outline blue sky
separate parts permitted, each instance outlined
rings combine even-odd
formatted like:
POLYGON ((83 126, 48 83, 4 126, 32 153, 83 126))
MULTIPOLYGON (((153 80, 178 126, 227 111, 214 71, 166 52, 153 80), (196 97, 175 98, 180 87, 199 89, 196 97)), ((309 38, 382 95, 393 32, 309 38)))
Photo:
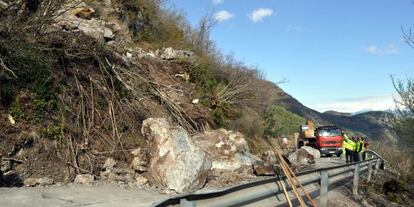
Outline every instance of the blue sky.
POLYGON ((352 112, 369 109, 376 110, 384 110, 393 107, 392 96, 394 92, 390 78, 391 74, 401 78, 408 76, 414 77, 414 50, 405 43, 402 37, 401 26, 408 28, 414 26, 414 6, 411 0, 170 0, 170 4, 176 8, 184 11, 188 20, 194 25, 208 11, 214 11, 219 22, 213 30, 211 36, 221 51, 226 54, 231 54, 248 65, 258 66, 265 73, 268 80, 275 82, 285 79, 289 81, 280 86, 304 104, 319 111, 334 110, 345 112, 352 112))

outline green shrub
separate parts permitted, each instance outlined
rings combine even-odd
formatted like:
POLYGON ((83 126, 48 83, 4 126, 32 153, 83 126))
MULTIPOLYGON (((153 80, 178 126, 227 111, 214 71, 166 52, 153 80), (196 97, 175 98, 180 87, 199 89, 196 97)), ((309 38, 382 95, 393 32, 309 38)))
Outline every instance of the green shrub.
POLYGON ((62 134, 62 128, 61 126, 49 125, 49 126, 43 129, 42 132, 43 137, 46 138, 53 140, 60 138, 62 134))
POLYGON ((286 136, 292 134, 296 132, 300 124, 304 124, 306 120, 304 118, 297 115, 291 112, 280 106, 276 105, 275 105, 273 106, 272 106, 266 111, 265 115, 266 125, 265 134, 269 136, 276 137, 278 137, 284 135, 286 136))
POLYGON ((19 99, 17 99, 12 105, 10 109, 10 113, 13 117, 14 119, 19 120, 23 119, 27 116, 26 115, 23 111, 21 107, 19 99))
POLYGON ((53 78, 51 74, 51 63, 40 50, 38 50, 36 46, 28 43, 23 40, 18 41, 0 41, 0 56, 7 67, 15 73, 15 76, 9 72, 4 70, 0 70, 0 80, 1 84, 0 91, 0 100, 1 106, 9 107, 13 102, 18 92, 23 89, 27 89, 35 95, 33 103, 35 111, 39 113, 39 115, 44 114, 46 111, 54 109, 56 105, 56 101, 55 92, 53 84, 53 78))
POLYGON ((178 47, 182 46, 185 41, 184 31, 182 30, 180 25, 183 20, 183 16, 181 14, 162 8, 162 1, 158 0, 120 0, 121 8, 120 19, 127 23, 134 36, 135 41, 151 43, 152 46, 159 47, 173 46, 178 47))

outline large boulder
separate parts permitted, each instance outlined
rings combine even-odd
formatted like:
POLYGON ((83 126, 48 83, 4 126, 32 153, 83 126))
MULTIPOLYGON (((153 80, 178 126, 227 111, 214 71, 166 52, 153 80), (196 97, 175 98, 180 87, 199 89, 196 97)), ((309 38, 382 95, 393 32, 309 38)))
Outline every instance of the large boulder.
POLYGON ((288 160, 295 166, 299 166, 304 167, 312 165, 315 163, 315 159, 320 158, 320 154, 319 150, 313 148, 308 146, 305 146, 301 148, 292 153, 288 156, 288 160))
POLYGON ((207 132, 194 135, 193 138, 197 145, 201 147, 203 151, 207 153, 212 162, 212 170, 241 172, 246 171, 252 171, 252 165, 259 159, 250 153, 250 151, 247 142, 241 133, 237 132, 230 131, 223 129, 208 131, 207 132))
POLYGON ((146 137, 151 156, 149 161, 148 172, 154 182, 157 185, 179 193, 198 190, 205 184, 211 164, 205 152, 195 144, 186 130, 179 126, 171 125, 165 118, 149 118, 143 122, 142 130, 142 134, 146 137))

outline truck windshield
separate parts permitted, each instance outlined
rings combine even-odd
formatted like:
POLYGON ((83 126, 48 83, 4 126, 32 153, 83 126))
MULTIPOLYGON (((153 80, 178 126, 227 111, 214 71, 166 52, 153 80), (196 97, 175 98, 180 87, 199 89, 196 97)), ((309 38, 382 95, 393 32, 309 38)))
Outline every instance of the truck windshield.
POLYGON ((319 130, 319 136, 326 137, 340 136, 341 134, 341 133, 340 129, 336 128, 332 128, 334 129, 323 129, 319 130))

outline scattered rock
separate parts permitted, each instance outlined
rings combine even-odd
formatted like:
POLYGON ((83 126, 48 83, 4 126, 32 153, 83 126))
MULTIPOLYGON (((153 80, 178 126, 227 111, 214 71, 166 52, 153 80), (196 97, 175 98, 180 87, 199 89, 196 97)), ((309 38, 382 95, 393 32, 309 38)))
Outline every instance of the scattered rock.
POLYGON ((197 134, 193 136, 193 139, 198 146, 200 146, 203 151, 207 153, 212 162, 212 170, 218 170, 241 171, 248 169, 252 173, 252 165, 259 159, 250 153, 248 145, 242 134, 238 132, 229 131, 224 129, 220 129, 218 130, 208 131, 204 133, 197 134))
POLYGON ((130 161, 131 159, 129 166, 132 169, 138 172, 146 172, 148 169, 148 159, 146 151, 140 148, 133 150, 130 154, 130 161))
POLYGON ((77 175, 74 181, 76 183, 87 185, 91 185, 94 181, 94 176, 89 174, 80 174, 78 175, 77 175))
POLYGON ((9 114, 8 117, 8 119, 11 125, 14 125, 15 123, 15 121, 13 117, 9 114))
POLYGON ((30 177, 32 178, 28 178, 23 181, 24 186, 29 187, 37 186, 38 185, 43 186, 52 185, 54 182, 54 180, 50 178, 46 177, 40 178, 34 177, 30 177))
POLYGON ((142 186, 146 184, 147 182, 148 184, 148 180, 144 177, 142 176, 138 176, 137 178, 136 176, 136 185, 138 186, 142 186))
POLYGON ((5 172, 9 171, 13 169, 13 163, 11 161, 7 160, 8 161, 4 160, 2 161, 1 162, 1 166, 0 171, 5 172))
POLYGON ((60 12, 63 14, 56 18, 56 22, 54 27, 58 29, 60 28, 65 31, 69 31, 76 32, 80 31, 93 38, 101 42, 114 40, 115 36, 112 28, 116 30, 121 30, 122 26, 115 22, 111 22, 109 23, 99 19, 93 18, 92 17, 95 11, 91 8, 89 8, 83 3, 78 5, 70 3, 68 5, 64 6, 60 12), (70 12, 63 12, 67 10, 70 12))
POLYGON ((300 166, 304 167, 309 166, 315 163, 315 159, 318 158, 320 158, 320 152, 317 150, 313 148, 308 146, 305 146, 301 148, 290 154, 289 153, 288 160, 295 166, 300 166))
POLYGON ((300 149, 306 150, 308 154, 309 153, 314 159, 320 158, 321 156, 320 151, 312 147, 308 146, 304 146, 300 149))
POLYGON ((188 82, 190 79, 190 75, 187 73, 179 73, 181 74, 176 74, 175 77, 179 77, 183 79, 184 81, 188 82))
POLYGON ((90 20, 91 19, 93 14, 95 13, 94 9, 90 8, 83 7, 81 8, 76 8, 70 12, 73 14, 77 17, 84 19, 90 20))
POLYGON ((253 165, 253 167, 255 175, 260 176, 275 176, 276 174, 276 173, 273 166, 271 165, 253 165))
POLYGON ((52 185, 54 182, 54 180, 50 178, 46 177, 42 177, 44 178, 40 178, 36 179, 36 183, 39 185, 43 186, 52 185))
POLYGON ((28 178, 23 181, 24 186, 28 187, 32 187, 37 185, 37 178, 28 178))
POLYGON ((107 169, 111 169, 112 168, 116 165, 116 161, 112 158, 107 158, 102 168, 103 170, 107 169))
POLYGON ((206 153, 194 143, 187 131, 180 126, 172 125, 164 118, 151 118, 143 121, 142 133, 147 139, 149 149, 152 153, 149 164, 149 174, 157 186, 169 189, 179 193, 198 190, 205 184, 211 164, 207 157, 206 153))
POLYGON ((270 150, 271 151, 265 151, 261 156, 261 157, 265 164, 270 165, 272 165, 278 162, 275 154, 274 151, 270 150))
POLYGON ((159 57, 165 60, 183 59, 188 59, 193 57, 193 52, 185 50, 176 50, 170 47, 168 48, 163 49, 165 50, 157 50, 156 54, 157 53, 159 57))
POLYGON ((198 104, 199 103, 199 99, 193 99, 192 103, 194 104, 198 104))
POLYGON ((115 35, 113 34, 112 30, 111 30, 108 28, 104 28, 104 32, 103 37, 104 35, 105 40, 109 41, 113 39, 115 35))

